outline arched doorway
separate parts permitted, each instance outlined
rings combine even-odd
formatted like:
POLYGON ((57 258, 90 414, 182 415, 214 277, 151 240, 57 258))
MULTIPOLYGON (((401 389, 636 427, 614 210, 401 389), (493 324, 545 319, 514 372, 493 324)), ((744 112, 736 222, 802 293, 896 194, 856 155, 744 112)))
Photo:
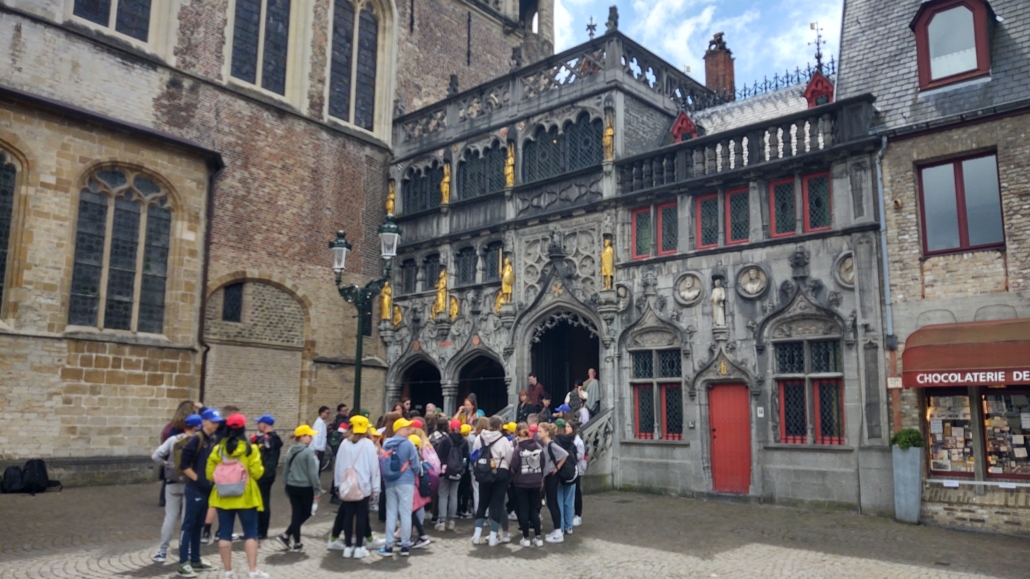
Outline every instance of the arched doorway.
MULTIPOLYGON (((588 369, 593 368, 599 371, 599 340, 587 327, 562 320, 540 333, 531 348, 531 370, 552 396, 552 410, 562 402, 577 380, 586 382, 588 369)), ((519 376, 521 385, 526 378, 519 376)))
POLYGON ((402 379, 402 396, 411 398, 411 408, 418 411, 424 415, 427 403, 433 403, 439 408, 443 408, 443 398, 440 372, 434 365, 424 360, 420 360, 407 369, 404 373, 402 379))
POLYGON ((476 356, 464 365, 459 373, 457 405, 461 405, 466 397, 472 392, 476 395, 479 407, 488 417, 504 409, 509 403, 508 393, 505 383, 505 373, 501 364, 492 358, 485 356, 476 356))

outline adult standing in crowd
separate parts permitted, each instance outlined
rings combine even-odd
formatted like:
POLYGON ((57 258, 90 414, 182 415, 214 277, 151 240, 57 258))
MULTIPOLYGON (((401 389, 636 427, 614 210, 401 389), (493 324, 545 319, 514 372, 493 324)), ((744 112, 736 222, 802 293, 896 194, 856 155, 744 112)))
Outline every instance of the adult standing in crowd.
POLYGON ((539 405, 536 403, 530 400, 527 390, 523 390, 518 393, 518 403, 516 409, 516 422, 525 422, 530 414, 539 412, 539 405))
POLYGON ((389 464, 393 462, 392 457, 396 456, 399 466, 399 473, 387 473, 381 465, 386 497, 385 546, 377 552, 383 556, 392 555, 398 516, 401 524, 401 556, 408 556, 410 552, 412 519, 411 512, 414 496, 416 479, 420 471, 421 466, 416 448, 408 438, 412 433, 412 422, 402 417, 395 420, 392 426, 393 436, 384 442, 385 461, 389 464))
POLYGON ((184 498, 186 477, 182 472, 176 458, 181 456, 182 449, 203 424, 200 416, 196 414, 190 414, 182 422, 184 431, 169 437, 152 453, 152 458, 160 467, 164 474, 165 510, 165 515, 161 531, 161 541, 157 552, 152 559, 158 563, 164 563, 167 558, 167 553, 176 522, 183 516, 184 498))
POLYGON ((438 440, 435 450, 442 463, 442 471, 440 476, 439 499, 439 512, 436 530, 441 531, 447 530, 454 531, 458 512, 458 494, 460 483, 466 472, 469 461, 469 449, 467 441, 460 431, 462 425, 457 419, 448 423, 441 419, 438 432, 443 432, 444 436, 438 440))
POLYGON ((193 435, 181 451, 179 469, 187 479, 184 491, 185 510, 179 542, 179 560, 178 576, 183 577, 196 577, 196 571, 212 571, 214 567, 201 560, 200 553, 201 532, 205 521, 212 486, 207 477, 206 465, 214 446, 215 434, 224 420, 217 409, 205 409, 202 413, 201 431, 193 435))
POLYGON ((321 492, 318 469, 319 462, 312 448, 316 431, 307 425, 300 425, 294 431, 295 443, 288 452, 283 473, 287 492, 291 505, 291 524, 278 539, 287 550, 300 551, 303 547, 301 539, 301 527, 306 520, 311 517, 314 500, 321 492), (292 537, 294 544, 289 543, 292 537))
POLYGON ((595 416, 601 411, 601 390, 596 371, 593 367, 588 370, 588 379, 584 384, 584 388, 586 395, 586 404, 591 416, 595 416))
POLYGON ((283 442, 274 428, 275 420, 271 414, 264 414, 256 420, 258 433, 254 437, 252 441, 259 449, 264 469, 264 473, 258 483, 264 508, 258 514, 258 540, 266 540, 271 513, 271 489, 275 481, 276 473, 280 458, 283 442))
POLYGON ((369 516, 369 505, 371 496, 378 491, 381 482, 376 446, 369 436, 370 425, 367 418, 359 415, 351 418, 347 437, 341 444, 337 453, 334 475, 334 485, 338 489, 342 503, 337 513, 327 548, 331 550, 342 550, 344 558, 364 558, 370 554, 364 545, 366 536, 370 535, 369 516), (342 530, 345 541, 338 540, 342 530))
POLYGON ((526 423, 521 422, 516 426, 517 444, 513 451, 511 468, 512 476, 512 484, 517 505, 516 511, 523 536, 519 544, 525 548, 534 545, 538 547, 543 546, 539 509, 541 502, 541 489, 543 485, 543 469, 544 465, 543 450, 539 442, 534 439, 526 423), (534 533, 534 540, 530 541, 530 530, 534 533))
POLYGON ((543 404, 545 389, 543 383, 539 382, 535 373, 530 373, 528 376, 528 384, 529 382, 528 395, 529 401, 537 405, 543 404))
POLYGON ((512 456, 512 447, 502 430, 503 421, 496 415, 489 419, 487 429, 482 431, 473 446, 473 453, 479 450, 479 458, 474 462, 473 473, 479 481, 479 494, 474 533, 472 539, 472 544, 482 544, 482 533, 488 511, 490 518, 490 531, 488 542, 490 546, 496 546, 500 541, 498 535, 502 517, 506 517, 505 502, 506 493, 510 480, 510 467, 512 456), (482 478, 481 461, 486 461, 493 473, 490 479, 482 478))
POLYGON ((314 435, 310 445, 316 456, 320 465, 326 450, 328 438, 328 426, 327 421, 329 418, 330 409, 326 406, 319 407, 318 416, 313 425, 314 435))
POLYGON ((560 543, 564 541, 561 514, 558 495, 559 481, 558 472, 569 457, 567 452, 553 440, 558 431, 556 426, 551 423, 540 423, 538 430, 539 441, 543 449, 544 464, 543 471, 545 476, 544 483, 546 498, 546 503, 552 519, 553 531, 545 537, 545 541, 552 543, 560 543))
MULTIPOLYGON (((187 400, 180 403, 175 411, 171 420, 162 430, 159 442, 163 444, 166 440, 172 436, 183 433, 185 430, 184 420, 188 416, 202 411, 203 407, 200 403, 187 400)), ((159 472, 159 477, 162 481, 162 485, 159 496, 159 507, 165 507, 166 505, 164 470, 162 468, 159 472)))
POLYGON ((245 433, 246 418, 241 414, 232 414, 225 419, 226 437, 217 444, 210 454, 206 466, 206 477, 216 483, 210 495, 210 506, 216 509, 219 525, 218 532, 219 552, 227 579, 234 577, 231 552, 234 523, 238 516, 240 522, 249 572, 248 579, 269 579, 271 576, 257 569, 258 531, 258 512, 264 510, 257 482, 264 473, 260 452, 248 442, 245 433), (246 471, 240 471, 240 464, 246 471))

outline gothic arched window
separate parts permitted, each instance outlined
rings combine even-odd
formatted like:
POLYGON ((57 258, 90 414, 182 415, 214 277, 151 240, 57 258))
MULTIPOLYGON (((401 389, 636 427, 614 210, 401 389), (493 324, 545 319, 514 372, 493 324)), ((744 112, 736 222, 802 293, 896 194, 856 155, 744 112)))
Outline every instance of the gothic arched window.
POLYGON ((481 195, 503 190, 505 186, 504 166, 507 153, 506 148, 495 142, 491 147, 484 150, 481 154, 477 151, 467 151, 464 159, 458 166, 458 193, 461 199, 469 199, 481 195))
POLYGON ((379 41, 382 16, 370 2, 358 3, 348 0, 334 0, 333 7, 328 106, 330 116, 370 131, 374 130, 375 121, 376 87, 379 58, 379 41))
POLYGON ((409 214, 440 206, 442 199, 440 188, 443 177, 443 168, 435 163, 429 167, 411 170, 408 176, 402 183, 403 207, 403 214, 409 214))
POLYGON ((588 113, 583 113, 577 118, 576 122, 566 125, 565 130, 568 149, 567 158, 567 170, 569 171, 600 164, 603 160, 602 138, 604 129, 602 119, 596 119, 591 121, 588 113))
POLYGON ((166 191, 153 180, 131 169, 102 169, 89 178, 80 195, 68 324, 73 325, 152 333, 162 333, 172 217, 166 191))
POLYGON ((603 157, 602 139, 603 135, 603 122, 599 119, 591 120, 589 113, 584 112, 573 122, 567 123, 560 134, 555 126, 548 130, 540 126, 534 134, 533 139, 525 143, 523 149, 523 182, 530 182, 548 178, 562 173, 601 164, 603 157))
POLYGON ((563 171, 562 154, 562 143, 564 139, 564 135, 559 136, 557 126, 548 130, 540 126, 535 133, 533 139, 525 143, 523 154, 523 180, 528 183, 557 175, 563 171))
POLYGON ((5 289, 5 279, 8 260, 9 246, 13 221, 13 214, 16 185, 17 168, 4 153, 0 150, 0 303, 2 303, 5 289))
POLYGON ((233 13, 230 18, 232 24, 230 73, 233 78, 252 84, 277 95, 286 96, 290 71, 290 52, 299 48, 291 45, 291 19, 302 16, 294 11, 304 7, 304 3, 293 3, 289 0, 235 0, 233 13))

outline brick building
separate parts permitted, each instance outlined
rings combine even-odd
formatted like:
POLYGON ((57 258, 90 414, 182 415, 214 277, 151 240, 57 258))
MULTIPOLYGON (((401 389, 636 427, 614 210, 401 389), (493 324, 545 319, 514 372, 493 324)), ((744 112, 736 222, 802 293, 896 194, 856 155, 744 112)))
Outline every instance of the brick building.
POLYGON ((923 520, 943 525, 1018 534, 1030 533, 1027 482, 1030 477, 1030 403, 1030 320, 1030 218, 1026 215, 1030 191, 1026 135, 1030 125, 1030 80, 1025 57, 1030 47, 1030 4, 1019 0, 848 0, 845 4, 839 98, 867 92, 877 95, 875 132, 884 139, 879 164, 885 247, 886 328, 891 376, 902 378, 891 399, 892 429, 919 428, 930 441, 924 458, 923 520))
MULTIPOLYGON (((0 463, 42 456, 65 482, 143 477, 158 433, 181 400, 200 399, 209 405, 238 404, 248 416, 272 411, 286 428, 313 419, 317 407, 350 400, 355 339, 354 311, 335 292, 326 243, 337 229, 346 229, 357 248, 345 280, 360 282, 381 272, 376 229, 383 219, 395 113, 443 99, 457 85, 471 85, 506 72, 515 58, 528 62, 552 51, 552 3, 487 0, 203 0, 187 4, 168 0, 0 0, 0 203, 0 463)), ((365 406, 380 408, 386 355, 374 333, 366 337, 365 406)))

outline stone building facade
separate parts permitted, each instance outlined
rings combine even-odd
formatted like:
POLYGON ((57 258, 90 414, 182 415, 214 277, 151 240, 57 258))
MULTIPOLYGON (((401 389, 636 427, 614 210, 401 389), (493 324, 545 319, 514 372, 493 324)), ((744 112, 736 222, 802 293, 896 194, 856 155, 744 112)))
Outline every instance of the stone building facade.
POLYGON ((884 220, 886 335, 890 376, 899 378, 901 389, 891 391, 892 430, 916 427, 929 439, 923 463, 922 520, 942 525, 1015 534, 1030 533, 1026 480, 1030 475, 1026 441, 1030 419, 1026 382, 1013 373, 1030 367, 1030 323, 1028 228, 1026 208, 1030 187, 1025 134, 1030 126, 1030 77, 1026 74, 1025 55, 1030 46, 1030 5, 1010 0, 945 2, 859 0, 846 2, 838 98, 872 91, 877 97, 876 133, 884 139, 881 182, 884 220), (891 67, 882 67, 883 47, 891 47, 891 67), (992 370, 990 375, 970 375, 965 368, 992 370), (952 41, 930 45, 931 38, 949 37, 952 41))
MULTIPOLYGON (((878 227, 873 172, 877 139, 868 134, 874 108, 868 95, 823 104, 806 100, 804 84, 724 105, 726 80, 713 92, 626 37, 611 20, 606 35, 397 119, 391 178, 396 182, 398 223, 403 230, 393 285, 395 315, 379 325, 387 347, 387 399, 409 396, 416 407, 432 401, 451 413, 472 392, 485 412, 508 414, 533 372, 558 405, 575 383, 596 368, 602 387, 602 410, 586 424, 590 486, 646 489, 687 495, 734 494, 782 502, 809 501, 886 513, 893 511, 880 307, 878 227)), ((718 37, 709 53, 720 59, 730 54, 718 37)))
MULTIPOLYGON (((318 407, 350 400, 356 336, 354 311, 336 295, 326 242, 343 228, 356 246, 345 281, 361 282, 382 272, 376 228, 383 221, 394 114, 444 97, 455 83, 473 83, 508 71, 515 56, 527 61, 551 50, 551 4, 485 0, 317 0, 312 2, 257 0, 152 1, 2 0, 0 4, 0 92, 0 152, 5 181, 0 179, 3 294, 0 303, 0 463, 20 463, 31 457, 45 457, 65 482, 146 476, 157 435, 180 401, 200 399, 212 405, 236 404, 249 415, 270 411, 287 427, 312 420, 318 407), (163 290, 151 251, 162 253, 161 239, 149 237, 150 210, 171 224, 163 290), (153 209, 140 213, 117 204, 126 195, 153 209), (141 190, 131 183, 140 175, 146 179, 141 190), (226 292, 241 299, 226 306, 226 292)), ((374 331, 365 338, 365 406, 380 407, 386 356, 374 331)))

